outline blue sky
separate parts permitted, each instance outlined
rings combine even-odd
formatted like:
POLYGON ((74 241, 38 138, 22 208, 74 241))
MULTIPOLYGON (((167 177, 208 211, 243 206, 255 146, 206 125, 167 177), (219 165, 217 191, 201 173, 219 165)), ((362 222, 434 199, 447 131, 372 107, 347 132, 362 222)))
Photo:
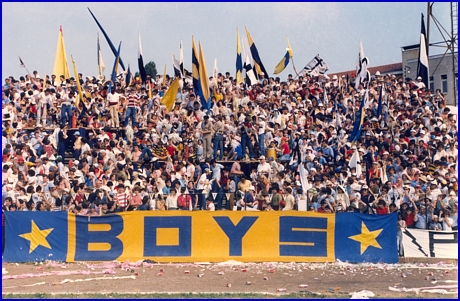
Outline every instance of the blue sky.
MULTIPOLYGON (((68 62, 72 54, 79 70, 84 76, 97 74, 96 41, 99 29, 86 8, 89 7, 98 19, 115 45, 122 41, 121 56, 126 66, 130 63, 132 71, 137 71, 138 30, 141 34, 144 62, 154 61, 161 75, 166 64, 168 74, 173 75, 171 54, 179 55, 179 43, 183 40, 185 68, 191 70, 191 36, 194 35, 196 43, 201 42, 207 64, 208 74, 212 74, 215 58, 220 72, 230 71, 234 76, 236 53, 236 27, 243 35, 245 25, 251 34, 267 71, 271 72, 285 53, 287 35, 293 50, 295 67, 300 71, 317 53, 327 62, 331 73, 355 69, 360 39, 370 67, 386 64, 401 62, 401 47, 419 43, 421 13, 426 14, 427 2, 393 3, 247 3, 93 3, 89 2, 71 3, 8 3, 2 2, 2 78, 12 75, 17 78, 27 72, 19 66, 18 55, 22 58, 30 72, 37 70, 41 76, 52 73, 60 24, 62 25, 68 62)), ((450 33, 450 3, 436 3, 433 7, 433 13, 450 33)), ((108 76, 113 65, 114 56, 100 32, 102 56, 106 67, 104 74, 108 76)), ((440 35, 432 22, 430 33, 430 42, 441 42, 440 35)), ((294 71, 291 63, 279 76, 283 79, 294 71)), ((430 54, 443 53, 445 49, 431 47, 430 54)), ((72 77, 74 70, 69 65, 72 77)))

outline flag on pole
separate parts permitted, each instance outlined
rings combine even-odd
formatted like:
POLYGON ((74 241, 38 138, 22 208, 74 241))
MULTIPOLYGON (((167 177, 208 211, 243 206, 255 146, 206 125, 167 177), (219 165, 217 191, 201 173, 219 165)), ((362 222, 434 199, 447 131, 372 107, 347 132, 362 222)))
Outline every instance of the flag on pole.
POLYGON ((378 102, 377 113, 377 118, 379 118, 379 120, 382 113, 382 111, 383 103, 382 105, 383 95, 383 84, 380 89, 380 93, 378 102))
MULTIPOLYGON (((53 73, 58 77, 62 75, 67 79, 70 78, 70 75, 67 61, 65 47, 62 26, 60 26, 60 30, 59 33, 57 46, 55 60, 53 73)), ((74 78, 78 79, 77 73, 74 78)))
POLYGON ((253 67, 254 65, 255 73, 258 75, 264 74, 267 79, 268 77, 268 73, 265 68, 260 58, 258 51, 254 42, 247 28, 248 27, 245 27, 248 41, 249 42, 250 50, 254 62, 253 67))
POLYGON ((213 73, 213 78, 216 79, 217 79, 218 71, 217 63, 217 59, 215 58, 213 73))
POLYGON ((142 84, 146 83, 147 79, 147 75, 145 69, 143 60, 142 49, 140 32, 139 30, 138 39, 139 46, 138 55, 138 63, 139 73, 141 77, 142 84))
POLYGON ((184 63, 183 50, 182 41, 181 39, 180 46, 180 56, 179 60, 180 64, 179 63, 181 73, 183 78, 184 76, 185 78, 186 74, 184 71, 184 63))
POLYGON ((301 184, 303 193, 306 195, 308 190, 312 188, 312 184, 310 184, 307 178, 308 175, 303 164, 299 164, 298 167, 301 184))
POLYGON ((365 114, 365 110, 364 106, 365 100, 367 94, 367 90, 366 93, 363 95, 359 109, 357 112, 355 119, 354 127, 352 133, 350 134, 349 141, 351 142, 355 142, 359 139, 361 135, 361 131, 363 126, 365 114))
POLYGON ((98 32, 97 37, 97 55, 98 69, 98 73, 99 77, 103 73, 105 69, 105 65, 103 61, 100 47, 99 34, 98 32))
POLYGON ((165 86, 166 86, 167 82, 166 84, 166 67, 167 69, 166 65, 167 67, 166 63, 164 69, 163 80, 162 85, 165 86))
MULTIPOLYGON (((83 101, 83 96, 82 89, 80 83, 80 81, 78 80, 76 80, 78 92, 78 96, 76 99, 75 103, 75 107, 79 108, 78 107, 79 101, 83 101)), ((72 56, 71 54, 71 58, 73 66, 75 77, 77 79, 78 79, 78 74, 77 70, 76 65, 72 56)))
POLYGON ((206 107, 208 110, 209 113, 210 105, 211 101, 210 96, 209 82, 204 55, 204 54, 200 41, 199 43, 199 72, 201 88, 202 96, 204 101, 207 105, 206 107))
POLYGON ((356 168, 356 174, 358 178, 361 176, 362 172, 361 165, 360 166, 361 161, 359 155, 358 150, 356 149, 349 162, 349 167, 352 168, 356 168))
POLYGON ((242 58, 244 59, 243 64, 243 71, 242 76, 245 80, 247 85, 251 86, 257 83, 257 79, 256 77, 251 53, 249 49, 249 44, 246 38, 242 36, 242 58))
POLYGON ((194 41, 194 37, 192 34, 192 70, 193 86, 195 94, 200 96, 201 103, 203 107, 207 107, 207 105, 206 100, 202 99, 201 96, 202 95, 201 91, 201 87, 199 69, 199 61, 195 43, 194 41))
POLYGON ((180 66, 180 62, 176 58, 174 55, 175 54, 172 54, 172 58, 173 64, 174 73, 175 77, 177 77, 182 78, 183 76, 181 72, 180 66))
MULTIPOLYGON (((104 29, 103 29, 101 25, 89 8, 88 6, 88 9, 93 18, 103 34, 112 51, 116 58, 117 54, 117 51, 115 47, 108 36, 104 29)), ((119 62, 123 70, 125 70, 125 67, 123 62, 120 57, 119 62)))
POLYGON ((19 56, 20 66, 21 67, 26 68, 25 64, 24 63, 20 57, 19 56))
POLYGON ((301 73, 304 72, 312 76, 316 76, 323 75, 329 70, 327 63, 318 55, 313 58, 301 71, 301 73))
POLYGON ((131 75, 130 66, 128 63, 128 68, 125 81, 127 87, 129 87, 131 84, 131 75))
POLYGON ((165 105, 168 112, 172 111, 172 110, 174 106, 177 93, 178 93, 179 85, 180 78, 176 77, 174 81, 166 92, 161 100, 161 104, 165 105))
POLYGON ((364 56, 364 52, 363 50, 362 43, 360 40, 360 48, 356 74, 355 85, 355 89, 358 89, 359 85, 363 83, 365 81, 369 82, 370 78, 370 74, 367 69, 367 67, 369 63, 368 58, 364 56))
POLYGON ((429 74, 428 51, 428 47, 426 34, 424 20, 424 16, 422 13, 421 20, 421 30, 420 41, 419 52, 417 70, 417 78, 418 76, 422 77, 422 80, 427 88, 428 88, 429 74))
POLYGON ((236 67, 236 85, 240 85, 239 84, 244 82, 243 75, 242 77, 243 69, 243 63, 241 53, 240 37, 239 36, 238 27, 237 30, 237 48, 236 67))
POLYGON ((275 68, 274 74, 278 74, 282 72, 287 66, 288 65, 290 60, 293 56, 293 52, 290 46, 289 41, 287 41, 288 45, 287 50, 286 48, 286 53, 279 63, 277 65, 275 68))
POLYGON ((109 87, 108 91, 110 94, 112 86, 115 86, 116 82, 116 76, 118 71, 118 67, 120 56, 121 44, 121 40, 117 51, 115 60, 111 75, 111 82, 109 83, 109 87))

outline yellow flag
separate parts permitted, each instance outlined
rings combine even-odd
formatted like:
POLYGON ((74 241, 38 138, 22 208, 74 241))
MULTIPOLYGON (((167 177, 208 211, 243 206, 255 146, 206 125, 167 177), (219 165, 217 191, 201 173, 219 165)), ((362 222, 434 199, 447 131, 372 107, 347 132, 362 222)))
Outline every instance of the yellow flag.
POLYGON ((178 92, 179 86, 179 82, 180 78, 176 78, 167 91, 161 100, 161 104, 165 105, 169 113, 173 109, 175 102, 176 96, 178 92))
POLYGON ((58 77, 62 75, 64 75, 66 79, 70 78, 70 74, 66 57, 66 53, 65 48, 62 27, 60 27, 60 28, 57 47, 55 60, 53 73, 58 77))
POLYGON ((78 96, 76 99, 75 106, 78 107, 79 101, 83 100, 83 95, 82 90, 78 76, 78 71, 77 73, 76 65, 72 56, 71 54, 71 58, 74 70, 75 78, 77 85, 78 92, 78 96))
POLYGON ((203 102, 208 102, 210 95, 209 84, 209 80, 206 67, 203 50, 202 49, 200 41, 199 44, 199 72, 200 82, 204 99, 203 102))

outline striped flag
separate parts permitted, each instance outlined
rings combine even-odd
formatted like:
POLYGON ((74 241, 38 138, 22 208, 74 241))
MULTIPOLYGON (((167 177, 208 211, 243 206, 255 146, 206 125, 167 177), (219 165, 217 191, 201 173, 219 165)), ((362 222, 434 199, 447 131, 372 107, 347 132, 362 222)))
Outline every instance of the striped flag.
POLYGON ((208 105, 206 106, 209 112, 211 100, 210 97, 209 79, 207 71, 206 66, 203 49, 202 50, 201 44, 199 41, 199 72, 200 80, 202 95, 204 102, 208 105))
POLYGON ((250 51, 249 50, 249 46, 248 42, 244 36, 242 39, 242 56, 244 60, 243 65, 243 73, 242 75, 245 80, 247 85, 250 86, 257 84, 257 80, 253 66, 252 56, 250 51))
MULTIPOLYGON (((70 74, 67 61, 65 47, 62 27, 61 25, 59 33, 55 60, 53 72, 56 76, 60 76, 63 75, 66 79, 70 78, 70 74)), ((74 78, 78 79, 77 73, 74 78)))
MULTIPOLYGON (((115 47, 108 36, 104 29, 103 29, 101 25, 89 8, 89 7, 87 8, 98 26, 103 34, 112 51, 115 56, 117 56, 117 51, 115 47)), ((125 70, 125 67, 123 62, 120 57, 119 62, 123 70, 125 70)))
POLYGON ((180 64, 179 60, 177 60, 173 53, 172 56, 172 57, 174 73, 175 77, 177 77, 182 78, 183 76, 182 72, 181 74, 180 64))
POLYGON ((417 76, 423 77, 422 78, 423 83, 424 81, 425 87, 430 87, 428 86, 429 74, 428 51, 428 47, 426 34, 424 20, 424 16, 422 13, 421 22, 421 33, 420 38, 419 55, 418 57, 417 76))
POLYGON ((267 79, 268 77, 268 73, 265 68, 260 58, 258 51, 254 42, 247 28, 248 27, 245 27, 248 41, 250 47, 250 51, 254 62, 253 66, 254 66, 255 73, 258 75, 264 74, 267 79))
MULTIPOLYGON (((201 93, 201 88, 199 72, 199 65, 198 54, 196 48, 196 46, 194 41, 194 37, 192 34, 192 71, 193 85, 194 91, 196 95, 200 95, 201 93)), ((202 101, 202 106, 203 104, 203 102, 202 101)))
POLYGON ((278 74, 282 72, 286 67, 289 63, 290 60, 293 56, 293 52, 290 46, 289 41, 287 41, 288 45, 287 50, 286 48, 286 53, 279 63, 275 67, 275 69, 274 74, 278 74))
POLYGON ((327 63, 318 55, 313 58, 301 71, 301 73, 304 72, 312 76, 316 76, 323 75, 329 70, 327 63))
POLYGON ((139 46, 138 53, 138 63, 139 73, 141 77, 142 84, 146 83, 147 79, 147 75, 145 69, 144 63, 143 60, 142 49, 140 32, 139 30, 138 39, 139 46))
POLYGON ((239 84, 244 82, 243 75, 242 77, 243 69, 243 65, 241 53, 240 37, 239 36, 238 27, 237 30, 237 48, 236 67, 236 85, 240 85, 239 84))

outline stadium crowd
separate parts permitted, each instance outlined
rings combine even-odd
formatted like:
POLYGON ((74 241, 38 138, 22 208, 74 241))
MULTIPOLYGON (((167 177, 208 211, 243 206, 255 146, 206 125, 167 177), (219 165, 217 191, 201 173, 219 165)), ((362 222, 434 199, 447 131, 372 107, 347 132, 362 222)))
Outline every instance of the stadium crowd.
POLYGON ((366 214, 387 214, 398 210, 401 227, 444 230, 457 229, 458 202, 457 167, 458 157, 457 116, 451 113, 441 92, 427 89, 421 79, 397 78, 393 75, 374 74, 369 82, 355 90, 355 77, 291 75, 285 80, 261 75, 258 84, 247 88, 244 84, 236 84, 229 72, 210 79, 212 105, 210 109, 204 106, 188 80, 182 80, 174 108, 170 113, 160 101, 173 80, 169 77, 157 76, 142 84, 136 76, 128 86, 120 75, 109 93, 108 82, 102 77, 79 77, 84 97, 77 103, 76 79, 53 76, 41 78, 35 70, 32 75, 6 78, 2 90, 2 193, 3 211, 67 211, 81 215, 96 216, 115 212, 135 210, 296 210, 324 212, 358 212, 366 214), (368 85, 368 96, 364 104, 365 112, 359 139, 351 144, 349 140, 365 90, 364 85, 368 85), (378 105, 381 92, 383 100, 383 110, 379 114, 378 105), (301 164, 305 171, 305 179, 300 178, 301 164), (359 157, 357 164, 351 164, 354 155, 359 157))

